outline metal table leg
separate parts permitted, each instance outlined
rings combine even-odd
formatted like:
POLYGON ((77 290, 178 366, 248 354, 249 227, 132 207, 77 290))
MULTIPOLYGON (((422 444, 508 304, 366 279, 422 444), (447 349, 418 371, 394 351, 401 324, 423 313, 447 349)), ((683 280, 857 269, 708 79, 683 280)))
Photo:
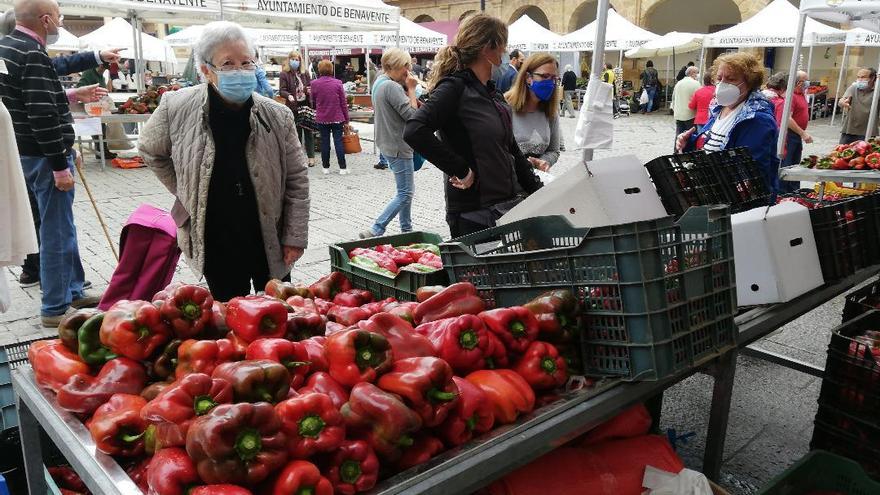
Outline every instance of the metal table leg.
POLYGON ((103 126, 102 128, 102 132, 99 136, 99 149, 98 154, 99 152, 101 157, 102 173, 106 168, 106 158, 104 152, 105 148, 103 132, 103 126))
POLYGON ((708 426, 703 463, 703 471, 708 478, 714 481, 718 481, 724 453, 724 448, 729 418, 735 374, 737 354, 737 350, 734 349, 719 357, 713 368, 714 384, 712 401, 708 426))
POLYGON ((29 493, 34 494, 47 493, 48 488, 46 484, 40 436, 40 425, 26 404, 19 399, 17 403, 17 408, 19 423, 19 431, 22 447, 24 464, 29 493))

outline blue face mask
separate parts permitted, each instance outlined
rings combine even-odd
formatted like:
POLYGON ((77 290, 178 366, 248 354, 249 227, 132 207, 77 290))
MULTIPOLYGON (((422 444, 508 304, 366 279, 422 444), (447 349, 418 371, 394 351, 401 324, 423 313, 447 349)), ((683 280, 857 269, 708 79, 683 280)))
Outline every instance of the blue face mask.
POLYGON ((856 87, 860 90, 864 90, 868 88, 868 81, 862 80, 858 80, 856 83, 856 87))
POLYGON ((248 100, 256 88, 257 84, 255 71, 243 70, 234 70, 230 71, 217 71, 218 81, 217 88, 223 97, 232 102, 241 104, 248 100))
POLYGON ((289 63, 290 68, 293 70, 298 70, 300 67, 300 61, 298 60, 291 60, 289 63))
POLYGON ((548 79, 549 80, 533 81, 530 85, 530 89, 540 101, 545 102, 550 100, 556 89, 555 81, 548 79))

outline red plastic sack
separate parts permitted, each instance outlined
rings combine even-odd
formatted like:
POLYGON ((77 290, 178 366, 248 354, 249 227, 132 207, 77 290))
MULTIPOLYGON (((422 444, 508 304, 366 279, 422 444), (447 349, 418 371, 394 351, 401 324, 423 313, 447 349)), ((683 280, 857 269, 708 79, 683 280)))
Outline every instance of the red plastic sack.
POLYGON ((613 439, 621 439, 637 437, 649 434, 652 423, 652 419, 646 407, 642 404, 637 404, 621 413, 590 431, 572 442, 569 446, 577 446, 582 447, 613 439))
POLYGON ((668 472, 678 473, 684 468, 684 464, 671 447, 664 436, 642 436, 629 439, 610 441, 584 448, 562 447, 515 471, 490 485, 483 493, 490 495, 521 495, 574 493, 596 495, 641 495, 643 475, 647 464, 668 472))

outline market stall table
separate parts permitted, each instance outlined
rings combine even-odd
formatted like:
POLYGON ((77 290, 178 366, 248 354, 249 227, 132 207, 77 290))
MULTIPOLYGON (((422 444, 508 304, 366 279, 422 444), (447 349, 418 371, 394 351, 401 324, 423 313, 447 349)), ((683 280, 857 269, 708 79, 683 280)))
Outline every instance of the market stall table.
MULTIPOLYGON (((152 114, 109 114, 98 116, 94 116, 86 114, 74 113, 73 115, 74 119, 82 121, 86 119, 99 119, 101 124, 117 124, 134 123, 139 124, 147 122, 152 114)), ((105 142, 121 142, 132 143, 137 141, 137 138, 127 137, 123 139, 105 139, 102 133, 97 133, 98 138, 97 140, 90 136, 84 137, 78 134, 77 139, 81 154, 82 152, 82 143, 85 142, 95 144, 96 142, 100 149, 103 150, 105 142)), ((106 160, 102 154, 101 159, 102 171, 106 166, 106 160)))

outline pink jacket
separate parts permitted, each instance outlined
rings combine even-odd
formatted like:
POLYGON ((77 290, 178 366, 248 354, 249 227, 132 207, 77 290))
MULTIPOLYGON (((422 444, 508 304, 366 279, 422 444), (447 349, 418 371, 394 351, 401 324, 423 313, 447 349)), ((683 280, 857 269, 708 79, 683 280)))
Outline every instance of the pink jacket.
POLYGON ((320 124, 348 122, 349 120, 346 95, 341 81, 330 76, 323 76, 311 82, 311 95, 313 106, 316 111, 316 116, 315 121, 320 124))

